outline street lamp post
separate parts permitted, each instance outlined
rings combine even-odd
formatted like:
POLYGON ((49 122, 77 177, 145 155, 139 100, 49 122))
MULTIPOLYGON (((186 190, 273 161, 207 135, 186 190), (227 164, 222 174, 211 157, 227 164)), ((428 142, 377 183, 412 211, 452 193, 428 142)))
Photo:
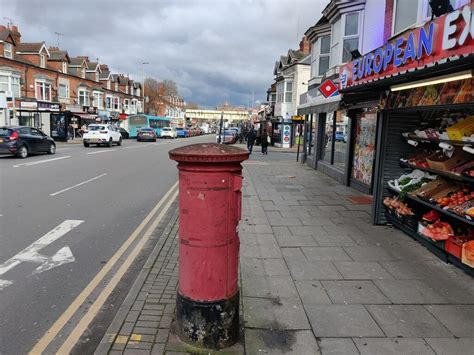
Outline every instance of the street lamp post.
POLYGON ((219 135, 218 142, 219 144, 222 143, 222 136, 223 122, 224 124, 223 119, 223 112, 221 112, 220 124, 219 131, 219 135))
POLYGON ((145 104, 146 100, 145 93, 145 81, 144 66, 149 64, 149 62, 142 62, 142 80, 143 84, 142 86, 143 104, 143 113, 147 113, 145 111, 145 104))

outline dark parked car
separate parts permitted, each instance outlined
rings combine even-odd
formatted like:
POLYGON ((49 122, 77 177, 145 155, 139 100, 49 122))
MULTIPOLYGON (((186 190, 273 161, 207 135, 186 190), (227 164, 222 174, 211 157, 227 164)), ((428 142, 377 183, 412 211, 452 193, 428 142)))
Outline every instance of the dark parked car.
POLYGON ((55 154, 56 150, 56 146, 54 140, 40 130, 26 126, 4 126, 0 128, 0 154, 13 154, 20 158, 26 158, 31 153, 41 153, 55 154))
POLYGON ((120 127, 117 128, 120 133, 122 137, 122 139, 129 139, 129 132, 127 132, 124 128, 120 127))
POLYGON ((142 128, 137 131, 137 141, 152 141, 156 142, 157 138, 157 136, 155 130, 152 128, 142 128))

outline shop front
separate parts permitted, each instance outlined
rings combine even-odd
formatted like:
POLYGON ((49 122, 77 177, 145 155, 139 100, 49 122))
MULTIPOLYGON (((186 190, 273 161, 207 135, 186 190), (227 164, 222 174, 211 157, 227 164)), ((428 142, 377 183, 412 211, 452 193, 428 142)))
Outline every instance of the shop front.
POLYGON ((349 115, 355 118, 354 165, 351 178, 363 183, 368 182, 369 155, 375 153, 372 178, 373 196, 373 224, 390 224, 400 229, 423 245, 443 260, 452 263, 474 276, 474 78, 474 41, 471 32, 472 5, 440 17, 417 28, 406 31, 382 47, 340 67, 340 87, 344 102, 356 103, 358 98, 378 94, 379 98, 378 109, 352 107, 349 115))
POLYGON ((18 120, 19 125, 29 126, 34 127, 43 131, 49 135, 50 129, 50 115, 60 111, 61 105, 58 101, 58 103, 45 102, 29 100, 22 100, 19 105, 19 109, 16 110, 16 113, 18 120))

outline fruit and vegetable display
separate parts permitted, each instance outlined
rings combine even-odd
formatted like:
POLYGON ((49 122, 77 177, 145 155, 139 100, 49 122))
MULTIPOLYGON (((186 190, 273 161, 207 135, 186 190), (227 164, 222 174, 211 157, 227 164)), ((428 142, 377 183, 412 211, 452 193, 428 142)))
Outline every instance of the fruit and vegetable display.
POLYGON ((409 186, 417 184, 421 182, 427 182, 431 180, 434 180, 438 177, 435 175, 430 175, 429 173, 421 171, 422 170, 414 169, 411 173, 402 175, 397 179, 392 180, 388 181, 388 185, 394 190, 399 192, 403 190, 409 186))
POLYGON ((460 192, 452 193, 442 198, 438 198, 436 201, 437 204, 443 207, 445 207, 449 209, 452 209, 461 205, 469 201, 474 198, 474 191, 473 191, 466 187, 467 188, 463 188, 460 192))
POLYGON ((404 216, 413 216, 414 214, 412 209, 405 203, 404 203, 397 198, 395 197, 386 197, 383 202, 383 203, 387 208, 392 210, 396 212, 398 214, 404 216))
POLYGON ((438 220, 438 221, 424 225, 420 223, 419 233, 422 235, 435 241, 447 240, 449 236, 453 236, 454 232, 450 224, 446 222, 443 222, 438 220))

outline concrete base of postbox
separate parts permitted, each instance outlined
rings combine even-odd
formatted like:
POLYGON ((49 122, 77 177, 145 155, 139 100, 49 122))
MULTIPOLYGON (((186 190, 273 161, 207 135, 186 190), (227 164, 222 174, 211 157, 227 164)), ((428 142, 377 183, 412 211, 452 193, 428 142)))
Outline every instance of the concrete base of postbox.
POLYGON ((176 313, 176 322, 178 335, 184 342, 197 347, 217 350, 227 348, 233 345, 238 341, 239 327, 239 292, 230 298, 221 301, 205 302, 196 301, 185 297, 178 292, 177 294, 176 313))

